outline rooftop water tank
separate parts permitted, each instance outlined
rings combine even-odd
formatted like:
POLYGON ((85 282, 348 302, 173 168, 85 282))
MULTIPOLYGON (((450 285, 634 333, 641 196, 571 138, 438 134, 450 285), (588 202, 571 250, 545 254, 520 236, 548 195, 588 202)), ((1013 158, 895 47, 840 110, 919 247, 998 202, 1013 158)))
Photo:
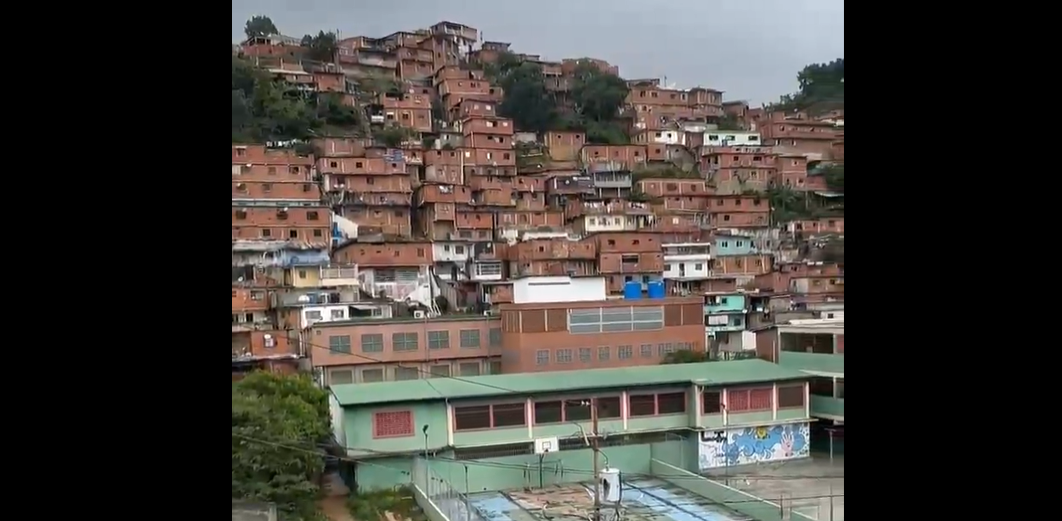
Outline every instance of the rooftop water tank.
POLYGON ((642 299, 642 286, 640 282, 634 281, 627 281, 624 286, 623 295, 625 299, 642 299))
POLYGON ((663 299, 666 295, 664 282, 659 280, 655 281, 650 281, 648 284, 648 297, 651 299, 663 299))

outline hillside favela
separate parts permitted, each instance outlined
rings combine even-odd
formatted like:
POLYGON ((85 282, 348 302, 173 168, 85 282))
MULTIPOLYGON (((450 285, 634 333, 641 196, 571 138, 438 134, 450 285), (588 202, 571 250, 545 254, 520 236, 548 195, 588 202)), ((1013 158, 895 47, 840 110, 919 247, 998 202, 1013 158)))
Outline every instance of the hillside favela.
POLYGON ((788 72, 793 89, 775 93, 774 102, 754 104, 712 82, 712 70, 697 71, 703 85, 675 85, 662 78, 632 77, 619 64, 586 55, 546 56, 504 41, 505 34, 452 21, 362 35, 324 31, 286 36, 281 20, 258 15, 246 21, 245 39, 232 45, 231 239, 232 520, 483 521, 844 521, 844 56, 824 56, 788 72))

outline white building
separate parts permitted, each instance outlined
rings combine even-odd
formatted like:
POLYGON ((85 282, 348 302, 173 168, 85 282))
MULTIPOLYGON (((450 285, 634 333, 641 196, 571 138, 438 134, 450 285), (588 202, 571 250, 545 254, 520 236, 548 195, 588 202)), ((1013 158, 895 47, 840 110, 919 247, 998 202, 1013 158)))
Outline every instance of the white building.
POLYGON ((663 277, 667 279, 682 280, 701 280, 709 278, 710 266, 710 243, 675 243, 662 245, 664 265, 663 277))
POLYGON ((703 145, 707 146, 762 146, 761 136, 758 132, 709 130, 704 133, 703 145))

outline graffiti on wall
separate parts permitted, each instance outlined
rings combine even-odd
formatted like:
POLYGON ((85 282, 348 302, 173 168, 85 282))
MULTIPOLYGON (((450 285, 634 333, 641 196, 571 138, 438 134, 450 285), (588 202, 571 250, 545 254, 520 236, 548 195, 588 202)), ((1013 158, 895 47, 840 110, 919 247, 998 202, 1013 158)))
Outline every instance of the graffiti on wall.
POLYGON ((792 424, 701 432, 698 451, 699 467, 701 471, 732 466, 779 461, 807 457, 809 456, 809 424, 805 423, 792 424))

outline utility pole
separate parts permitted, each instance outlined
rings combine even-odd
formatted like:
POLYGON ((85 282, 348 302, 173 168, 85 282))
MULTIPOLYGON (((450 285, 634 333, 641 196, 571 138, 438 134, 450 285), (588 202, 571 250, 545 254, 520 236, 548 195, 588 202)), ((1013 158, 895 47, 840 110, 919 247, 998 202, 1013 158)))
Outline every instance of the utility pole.
POLYGON ((834 457, 834 442, 835 428, 827 428, 827 432, 829 433, 829 462, 830 468, 829 489, 829 500, 830 504, 829 513, 829 520, 834 521, 834 491, 833 487, 834 457))
POLYGON ((600 493, 599 463, 598 426, 598 415, 596 398, 592 398, 590 401, 592 427, 591 448, 593 452, 594 504, 594 521, 600 521, 601 500, 600 493))

